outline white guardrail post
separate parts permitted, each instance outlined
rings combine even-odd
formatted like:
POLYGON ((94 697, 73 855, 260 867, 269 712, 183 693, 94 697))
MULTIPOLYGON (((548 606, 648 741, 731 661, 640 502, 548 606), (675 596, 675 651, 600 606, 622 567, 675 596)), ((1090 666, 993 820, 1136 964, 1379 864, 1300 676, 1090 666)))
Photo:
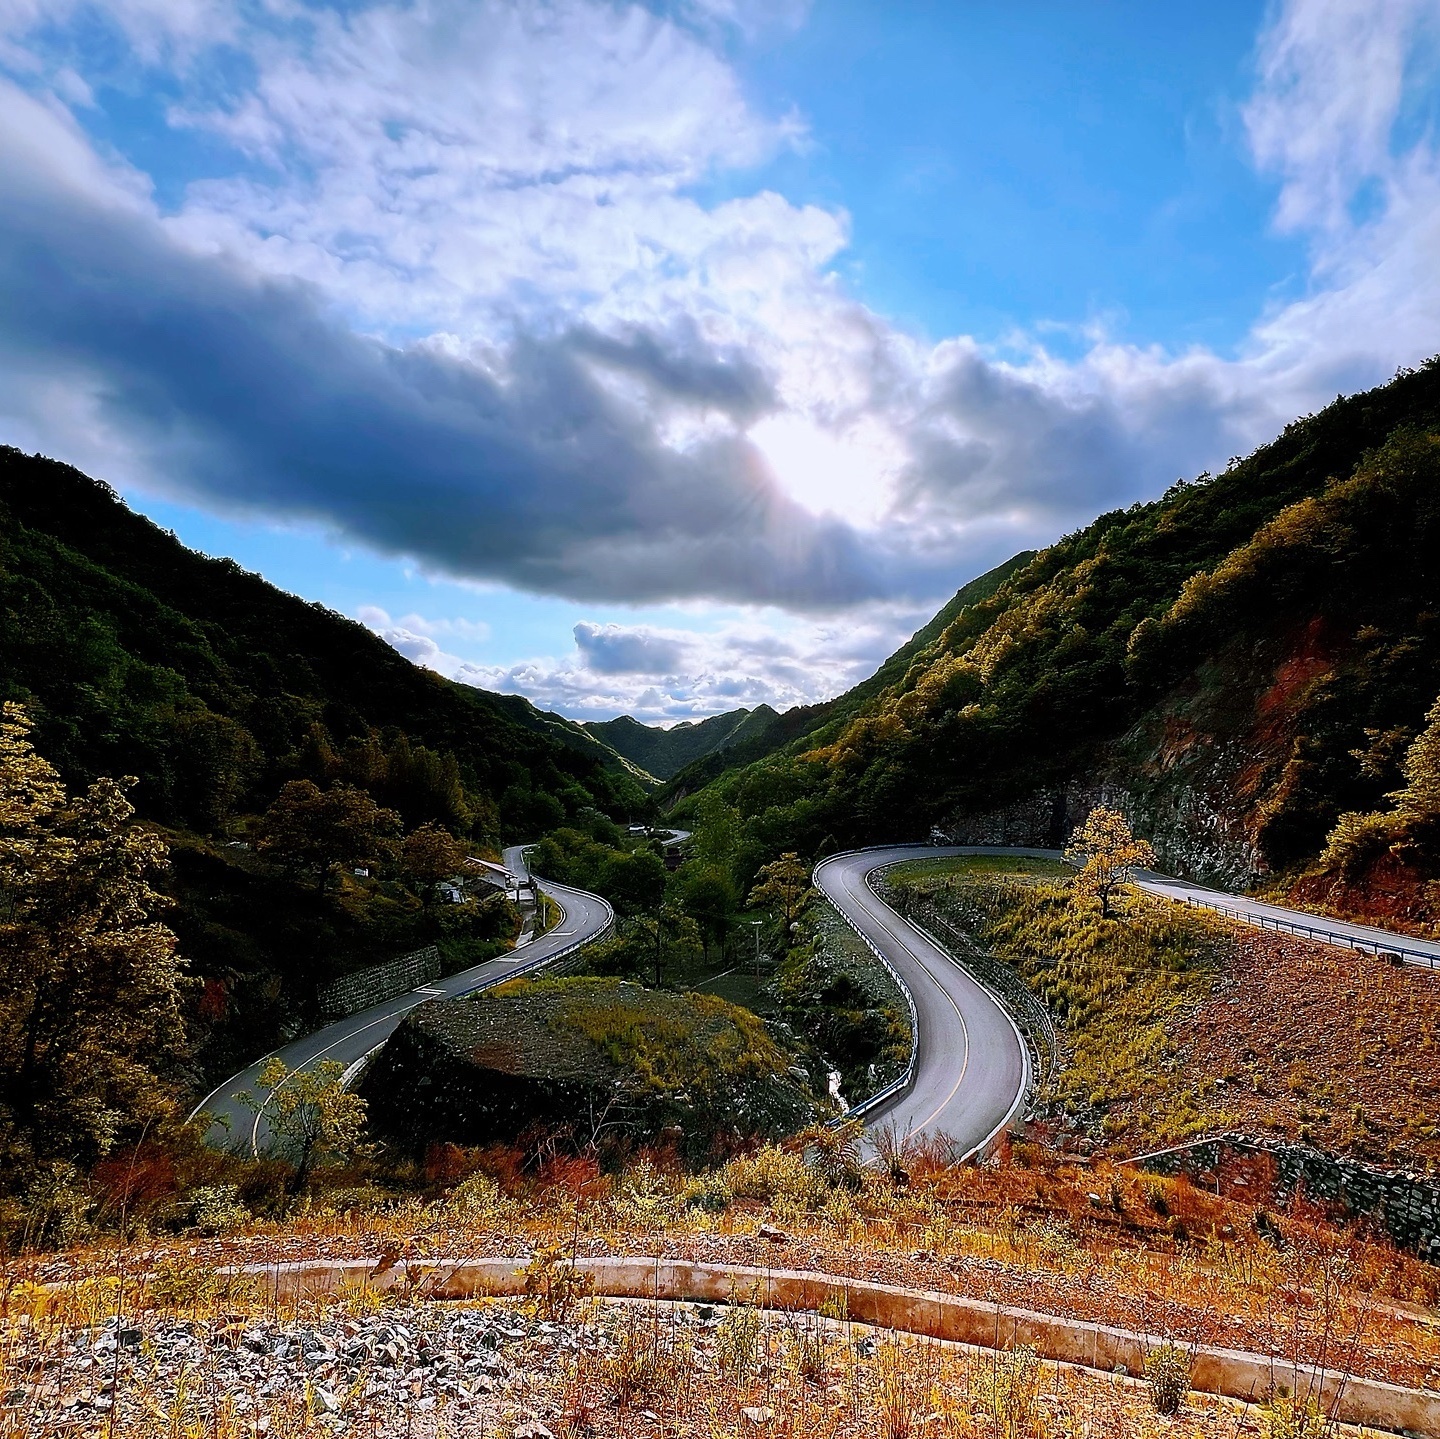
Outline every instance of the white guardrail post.
MULTIPOLYGON (((910 1057, 904 1074, 860 1103, 852 1106, 830 1123, 832 1127, 860 1118, 866 1113, 909 1089, 914 1082, 919 1042, 918 1014, 911 990, 892 965, 850 916, 826 894, 826 900, 856 934, 890 975, 905 998, 909 1014, 911 1033, 910 1057)), ((812 882, 824 866, 864 851, 854 849, 829 856, 815 865, 812 874, 812 882)))

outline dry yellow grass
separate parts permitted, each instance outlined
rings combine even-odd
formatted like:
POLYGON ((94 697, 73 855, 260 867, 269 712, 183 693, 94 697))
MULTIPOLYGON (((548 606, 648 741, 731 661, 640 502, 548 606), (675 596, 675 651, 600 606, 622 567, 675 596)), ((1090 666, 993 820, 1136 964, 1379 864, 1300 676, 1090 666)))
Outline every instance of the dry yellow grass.
MULTIPOLYGON (((208 1360, 152 1386, 145 1405, 106 1410, 79 1404, 51 1416, 67 1397, 105 1398, 93 1372, 60 1367, 77 1332, 120 1323, 143 1333, 185 1322, 207 1335, 236 1336, 250 1323, 311 1327, 359 1319, 377 1309, 457 1313, 455 1305, 425 1305, 423 1291, 384 1296, 366 1289, 280 1307, 254 1278, 220 1275, 221 1267, 330 1256, 417 1263, 444 1256, 648 1254, 833 1273, 952 1292, 1166 1336, 1182 1347, 1216 1342, 1420 1387, 1440 1387, 1435 1270, 1361 1238, 1281 1216, 1281 1245, 1255 1232, 1255 1209, 1210 1199, 1183 1182, 1152 1180, 1106 1167, 1011 1161, 993 1169, 932 1167, 916 1155, 904 1184, 873 1171, 832 1183, 798 1154, 767 1149, 700 1178, 648 1162, 611 1179, 582 1164, 554 1164, 545 1175, 498 1183, 480 1170, 440 1201, 403 1200, 364 1214, 316 1208, 287 1223, 211 1240, 138 1244, 13 1259, 0 1278, 0 1435, 129 1434, 139 1439, 337 1432, 338 1415, 316 1412, 314 1394, 290 1389, 234 1406, 208 1360)), ((873 1354, 856 1350, 853 1334, 822 1334, 797 1315, 762 1314, 749 1352, 738 1334, 662 1308, 640 1319, 632 1308, 608 1308, 603 1337, 561 1341, 581 1320, 552 1311, 558 1330, 527 1334, 512 1380, 463 1410, 442 1403, 403 1419, 357 1407, 347 1433, 512 1435, 527 1424, 580 1434, 976 1435, 1007 1439, 1242 1431, 1265 1418, 1194 1401, 1174 1420, 1156 1415, 1143 1388, 1043 1365, 1021 1427, 982 1404, 997 1359, 879 1335, 873 1354)))

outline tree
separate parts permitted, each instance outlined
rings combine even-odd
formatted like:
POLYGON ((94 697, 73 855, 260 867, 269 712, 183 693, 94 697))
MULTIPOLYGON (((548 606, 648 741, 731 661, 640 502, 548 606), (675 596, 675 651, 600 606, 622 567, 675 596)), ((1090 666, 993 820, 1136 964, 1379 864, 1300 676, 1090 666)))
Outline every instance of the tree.
POLYGON ((703 956, 704 951, 698 928, 691 917, 667 905, 635 921, 652 946, 654 988, 662 987, 665 963, 687 965, 703 956))
POLYGON ((704 862, 727 869, 732 863, 739 843, 741 823, 739 812, 714 791, 706 789, 697 797, 694 822, 695 828, 691 844, 692 852, 704 862))
POLYGON ((810 870, 795 852, 787 852, 758 870, 756 885, 750 891, 747 902, 751 906, 762 906, 770 909, 787 935, 792 925, 801 919, 818 892, 810 885, 810 870))
POLYGON ((290 871, 311 871, 316 875, 317 889, 323 892, 335 866, 355 867, 372 865, 390 856, 393 851, 392 837, 401 825, 397 812, 379 807, 366 792, 340 783, 324 791, 307 779, 288 782, 261 820, 255 850, 290 871))
POLYGON ((414 830, 402 841, 400 852, 400 869, 424 904, 433 903, 440 884, 461 871, 467 856, 466 847, 439 824, 429 823, 414 830))
POLYGON ((630 854, 616 852, 608 854, 601 864, 596 886, 622 915, 633 915, 655 911, 663 902, 667 881, 667 872, 662 858, 648 850, 640 850, 630 854))
POLYGON ((1389 796, 1402 816, 1422 824, 1433 825, 1440 821, 1440 697, 1426 713, 1426 726, 1409 746, 1402 764, 1402 770, 1406 783, 1405 787, 1389 796))
POLYGON ((1128 881, 1133 867, 1149 867, 1155 863, 1155 852, 1147 841, 1135 838, 1126 819, 1119 811, 1098 805, 1073 834, 1065 851, 1067 861, 1081 866, 1073 884, 1076 892, 1100 899, 1102 918, 1111 918, 1111 903, 1117 889, 1128 881))
POLYGON ((125 783, 102 777, 79 800, 71 800, 56 771, 29 743, 31 724, 22 707, 8 702, 0 713, 0 1174, 19 1177, 36 1160, 90 1161, 104 1154, 127 1131, 164 1112, 169 1104, 161 1072, 180 1061, 186 1049, 181 1003, 185 982, 175 934, 152 916, 169 902, 150 881, 167 864, 167 848, 157 834, 134 825, 125 783))
POLYGON ((715 865, 702 864, 688 866, 683 878, 681 893, 681 907, 697 924, 707 944, 723 945, 730 917, 736 907, 736 893, 727 871, 715 865))
POLYGON ((257 1077, 257 1088, 264 1091, 263 1098, 244 1092, 235 1097, 264 1120, 272 1137, 272 1151, 291 1161, 295 1168, 288 1189, 292 1198, 302 1192, 315 1168, 327 1162, 343 1162, 353 1156, 362 1141, 367 1110, 366 1101, 343 1086, 344 1066, 335 1060, 323 1060, 311 1068, 292 1070, 277 1056, 264 1063, 257 1077))
MULTIPOLYGON (((1440 851, 1440 697, 1426 713, 1426 725, 1408 746, 1401 765, 1405 786, 1385 796, 1395 808, 1387 811, 1341 813, 1329 835, 1318 866, 1354 883, 1386 850, 1404 861, 1429 871, 1440 851)), ((1364 763, 1367 756, 1354 752, 1364 763)))

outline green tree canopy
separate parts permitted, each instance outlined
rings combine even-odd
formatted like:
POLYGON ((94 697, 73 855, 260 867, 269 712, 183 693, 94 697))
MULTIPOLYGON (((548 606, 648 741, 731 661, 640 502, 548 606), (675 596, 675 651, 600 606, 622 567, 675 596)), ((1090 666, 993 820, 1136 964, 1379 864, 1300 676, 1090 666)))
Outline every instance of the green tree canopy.
POLYGON ((621 914, 634 915, 652 912, 661 905, 666 891, 667 873, 663 859, 649 850, 639 850, 630 854, 614 852, 604 861, 597 886, 621 914))
POLYGON ((698 862, 687 866, 680 884, 680 904, 684 912, 694 920, 707 945, 719 945, 724 943, 729 921, 737 906, 735 887, 726 869, 718 865, 698 862))

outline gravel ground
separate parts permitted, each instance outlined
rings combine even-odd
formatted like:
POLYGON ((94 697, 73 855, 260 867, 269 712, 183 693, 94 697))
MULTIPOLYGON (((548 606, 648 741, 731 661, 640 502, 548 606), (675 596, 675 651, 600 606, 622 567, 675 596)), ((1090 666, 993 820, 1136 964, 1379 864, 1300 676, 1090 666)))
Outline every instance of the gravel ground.
POLYGON ((289 1434, 307 1420, 334 1434, 429 1436, 450 1432, 510 1433, 544 1421, 546 1405, 534 1381, 554 1372, 557 1354, 597 1340, 586 1327, 563 1328, 502 1309, 430 1305, 351 1317, 338 1314, 310 1325, 242 1319, 195 1322, 122 1321, 51 1337, 36 1329, 10 1347, 0 1431, 31 1436, 138 1431, 176 1419, 209 1427, 219 1415, 229 1418, 240 1433, 289 1434))

